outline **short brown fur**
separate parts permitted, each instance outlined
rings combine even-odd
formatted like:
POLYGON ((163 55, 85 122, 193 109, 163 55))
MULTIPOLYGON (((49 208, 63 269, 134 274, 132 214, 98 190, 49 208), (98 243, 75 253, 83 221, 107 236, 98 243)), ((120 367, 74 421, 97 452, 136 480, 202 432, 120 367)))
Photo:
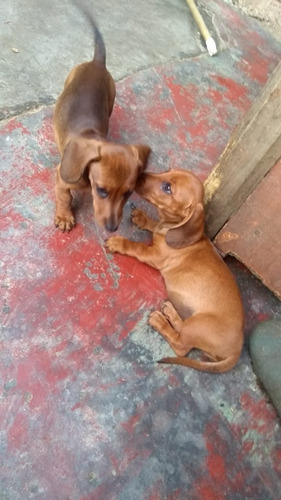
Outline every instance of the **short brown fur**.
POLYGON ((133 210, 132 221, 139 227, 153 232, 153 244, 149 246, 143 243, 134 242, 118 236, 109 238, 106 244, 110 251, 125 254, 136 258, 159 270, 164 278, 169 300, 163 304, 162 312, 156 310, 150 314, 149 322, 169 343, 178 357, 163 358, 160 362, 180 364, 204 371, 219 373, 229 370, 237 363, 243 344, 243 325, 244 319, 243 308, 238 288, 230 271, 204 233, 203 185, 196 175, 180 169, 158 174, 142 174, 138 182, 136 190, 145 199, 155 205, 158 209, 160 220, 157 222, 148 217, 143 211, 133 210), (201 350, 208 360, 199 360, 185 357, 193 348, 201 350))
POLYGON ((88 189, 92 191, 95 216, 97 223, 110 231, 115 231, 120 223, 125 202, 134 189, 139 174, 144 170, 150 150, 149 146, 118 144, 106 140, 109 124, 109 118, 112 112, 115 96, 115 85, 112 77, 106 68, 105 61, 105 49, 103 40, 92 19, 90 19, 95 35, 95 55, 92 61, 83 63, 72 69, 65 82, 64 88, 56 104, 54 114, 54 130, 55 138, 61 157, 61 161, 57 168, 56 181, 56 202, 55 225, 62 231, 70 231, 75 224, 74 218, 71 208, 72 195, 71 190, 88 189))

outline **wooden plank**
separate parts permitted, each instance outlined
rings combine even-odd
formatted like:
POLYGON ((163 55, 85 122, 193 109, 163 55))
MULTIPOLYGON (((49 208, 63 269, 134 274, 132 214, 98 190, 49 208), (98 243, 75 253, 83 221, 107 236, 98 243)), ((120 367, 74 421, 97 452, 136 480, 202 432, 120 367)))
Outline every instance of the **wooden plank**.
POLYGON ((233 134, 218 163, 205 182, 206 232, 210 238, 214 237, 231 216, 237 211, 249 194, 253 191, 262 179, 281 156, 281 61, 276 67, 261 94, 233 134))
POLYGON ((271 170, 251 195, 246 200, 237 212, 228 222, 218 234, 214 241, 215 244, 222 253, 233 255, 246 265, 269 288, 281 299, 281 183, 281 161, 279 161, 271 170))

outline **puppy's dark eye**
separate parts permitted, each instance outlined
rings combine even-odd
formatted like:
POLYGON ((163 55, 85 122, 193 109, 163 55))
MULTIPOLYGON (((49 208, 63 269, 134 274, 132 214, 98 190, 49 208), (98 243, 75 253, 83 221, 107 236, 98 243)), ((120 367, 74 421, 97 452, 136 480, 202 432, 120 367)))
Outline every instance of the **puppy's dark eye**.
POLYGON ((97 186, 96 189, 97 193, 100 198, 104 198, 108 197, 108 192, 104 188, 97 186))
POLYGON ((171 184, 168 182, 163 182, 161 187, 162 187, 163 192, 167 194, 171 194, 171 184))
POLYGON ((124 199, 128 199, 129 197, 132 193, 131 189, 130 191, 129 189, 128 191, 124 193, 123 197, 124 199))

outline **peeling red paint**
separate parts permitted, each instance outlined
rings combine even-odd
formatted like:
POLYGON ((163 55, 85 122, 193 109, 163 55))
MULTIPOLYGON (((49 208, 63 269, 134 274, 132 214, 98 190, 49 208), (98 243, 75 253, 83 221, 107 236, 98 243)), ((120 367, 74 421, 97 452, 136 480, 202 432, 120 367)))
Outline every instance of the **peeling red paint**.
POLYGON ((54 155, 58 152, 55 143, 54 131, 53 126, 53 113, 52 108, 47 108, 47 111, 44 117, 43 117, 41 126, 37 133, 37 139, 39 144, 43 149, 44 152, 47 148, 48 153, 54 155), (48 147, 46 147, 48 143, 48 147))
POLYGON ((5 212, 5 217, 0 217, 0 227, 1 231, 6 231, 11 227, 16 229, 21 223, 25 221, 25 217, 20 214, 15 212, 13 208, 10 209, 6 211, 5 212))
POLYGON ((258 313, 256 319, 259 321, 257 322, 262 322, 267 320, 268 318, 269 320, 269 314, 267 313, 258 313))
MULTIPOLYGON (((5 170, 2 180, 0 224, 4 243, 1 249, 1 379, 3 384, 0 445, 5 481, 27 496, 89 500, 131 498, 132 491, 149 500, 179 500, 183 498, 209 500, 274 497, 280 482, 281 445, 279 419, 257 385, 246 347, 235 370, 217 378, 180 367, 160 366, 155 361, 166 343, 146 324, 149 311, 160 307, 166 296, 165 286, 158 272, 134 259, 110 255, 104 245, 105 233, 95 226, 91 195, 74 194, 74 202, 77 225, 70 234, 62 234, 53 227, 55 165, 59 157, 52 131, 52 107, 11 121, 1 129, 4 136, 2 156, 5 170)), ((212 7, 227 33, 234 30, 234 48, 226 48, 216 59, 203 55, 139 72, 118 83, 118 96, 110 124, 110 138, 122 142, 147 142, 153 149, 148 168, 154 170, 181 167, 193 170, 204 180, 218 159, 234 129, 258 94, 280 55, 263 37, 252 37, 247 24, 225 4, 212 0, 212 7)), ((239 263, 233 264, 227 259, 240 284, 245 305, 247 335, 256 322, 275 315, 281 317, 281 306, 239 263), (257 308, 253 301, 256 296, 261 307, 257 308)), ((129 223, 130 208, 127 204, 119 232, 132 238, 150 239, 129 223)), ((148 206, 135 195, 129 200, 139 206, 148 206)))
POLYGON ((281 449, 277 449, 273 454, 274 468, 275 472, 279 475, 280 478, 281 472, 281 449))
POLYGON ((212 448, 208 450, 212 454, 208 457, 207 461, 207 465, 211 480, 213 480, 217 482, 218 483, 224 483, 226 479, 226 468, 223 457, 214 453, 214 451, 212 448))
POLYGON ((161 486, 162 486, 160 481, 158 481, 154 486, 154 487, 150 489, 153 491, 147 491, 147 499, 150 500, 162 500, 163 496, 161 494, 161 486))
POLYGON ((82 403, 78 403, 74 405, 71 409, 71 411, 75 411, 76 409, 80 409, 82 407, 82 403))
POLYGON ((10 134, 16 130, 18 129, 24 135, 29 135, 31 134, 30 130, 21 123, 21 121, 16 118, 14 118, 7 122, 1 130, 0 128, 0 134, 2 135, 6 135, 10 134))
POLYGON ((11 428, 9 426, 8 435, 8 444, 10 450, 20 447, 24 447, 28 441, 28 416, 23 414, 19 413, 15 415, 11 428))
MULTIPOLYGON (((223 499, 228 491, 231 491, 233 496, 241 491, 248 492, 248 494, 255 495, 254 491, 258 491, 258 484, 247 485, 248 479, 249 469, 245 462, 242 471, 240 464, 243 459, 239 443, 242 442, 235 433, 236 426, 233 426, 234 434, 232 438, 238 444, 237 448, 232 446, 232 440, 225 440, 221 431, 222 427, 218 417, 214 417, 206 425, 205 433, 206 447, 208 451, 206 462, 208 473, 201 477, 199 476, 196 480, 193 486, 196 492, 196 498, 207 500, 223 499)), ((245 457, 251 451, 244 448, 245 457)))
MULTIPOLYGON (((182 498, 182 491, 181 493, 180 489, 175 490, 172 494, 167 497, 167 500, 177 500, 182 498)), ((188 495, 188 492, 185 493, 188 495)))
POLYGON ((48 189, 52 192, 54 192, 54 184, 55 176, 53 171, 47 169, 39 170, 38 165, 30 166, 29 173, 27 174, 26 179, 30 188, 33 192, 35 196, 39 196, 42 192, 42 186, 44 186, 44 190, 48 189), (33 168, 33 171, 30 170, 33 168))
POLYGON ((276 419, 276 415, 275 411, 271 406, 267 404, 266 400, 262 399, 257 401, 245 392, 240 399, 242 408, 248 412, 252 419, 252 423, 251 428, 258 432, 262 434, 269 434, 269 433, 275 425, 276 419), (266 414, 266 422, 264 418, 266 414))
POLYGON ((122 424, 122 426, 126 432, 127 432, 130 434, 134 431, 135 427, 138 423, 140 420, 140 414, 138 413, 136 413, 130 417, 127 421, 122 424))
POLYGON ((234 81, 233 79, 220 76, 221 75, 212 75, 213 80, 217 82, 220 85, 225 88, 225 92, 220 94, 221 97, 226 98, 230 102, 234 102, 236 106, 242 106, 242 109, 245 111, 247 105, 250 106, 250 100, 248 96, 248 89, 244 86, 234 81))

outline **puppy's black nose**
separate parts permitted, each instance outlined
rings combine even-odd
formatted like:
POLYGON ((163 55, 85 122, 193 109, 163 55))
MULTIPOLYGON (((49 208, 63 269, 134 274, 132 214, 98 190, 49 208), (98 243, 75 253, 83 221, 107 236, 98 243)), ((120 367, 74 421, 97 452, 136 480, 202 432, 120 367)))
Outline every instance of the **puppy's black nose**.
POLYGON ((107 221, 105 225, 106 230, 110 232, 115 232, 118 228, 118 224, 114 223, 116 222, 111 221, 107 221))

